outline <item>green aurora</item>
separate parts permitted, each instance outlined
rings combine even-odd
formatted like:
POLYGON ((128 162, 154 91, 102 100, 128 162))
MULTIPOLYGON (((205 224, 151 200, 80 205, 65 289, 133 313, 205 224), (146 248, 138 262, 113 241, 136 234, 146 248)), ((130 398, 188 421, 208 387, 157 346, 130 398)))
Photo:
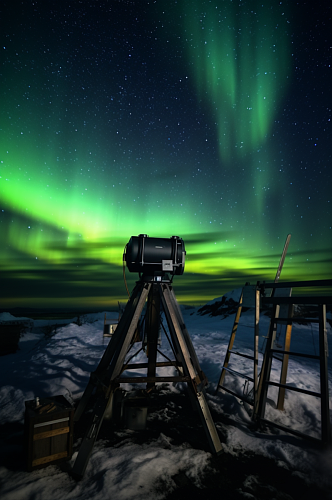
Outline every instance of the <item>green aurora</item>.
MULTIPOLYGON (((144 15, 128 10, 108 19, 92 6, 84 19, 82 13, 85 7, 68 8, 68 22, 49 29, 46 21, 60 19, 60 11, 43 9, 37 18, 30 7, 20 17, 30 16, 30 22, 23 26, 9 13, 2 54, 0 173, 1 233, 0 269, 2 277, 1 308, 23 307, 54 308, 107 308, 127 299, 122 277, 122 251, 130 236, 142 233, 160 237, 181 236, 186 243, 187 257, 184 276, 174 279, 176 296, 181 303, 201 304, 249 281, 273 280, 286 236, 290 232, 292 239, 282 275, 283 280, 323 279, 331 277, 331 229, 330 184, 314 173, 312 181, 301 171, 312 151, 301 147, 302 137, 294 137, 293 144, 287 144, 287 119, 282 113, 293 99, 295 72, 292 62, 291 32, 295 20, 282 3, 182 1, 177 3, 162 2, 145 8, 144 15), (133 37, 123 28, 136 17, 141 20, 133 37), (98 20, 99 32, 87 20, 88 16, 98 20), (110 36, 111 28, 120 36, 110 36)), ((322 142, 316 170, 327 168, 327 145, 322 142)), ((138 277, 127 274, 130 289, 138 277)))
POLYGON ((185 16, 187 27, 186 31, 190 40, 188 51, 197 86, 199 98, 208 101, 212 112, 215 116, 218 131, 219 153, 224 166, 231 165, 236 157, 242 158, 263 146, 274 122, 275 116, 285 94, 288 79, 291 73, 290 64, 290 42, 288 34, 288 17, 283 3, 271 10, 271 1, 262 6, 261 2, 249 2, 240 7, 228 2, 210 2, 205 5, 206 9, 202 12, 200 1, 191 2, 192 7, 185 16))

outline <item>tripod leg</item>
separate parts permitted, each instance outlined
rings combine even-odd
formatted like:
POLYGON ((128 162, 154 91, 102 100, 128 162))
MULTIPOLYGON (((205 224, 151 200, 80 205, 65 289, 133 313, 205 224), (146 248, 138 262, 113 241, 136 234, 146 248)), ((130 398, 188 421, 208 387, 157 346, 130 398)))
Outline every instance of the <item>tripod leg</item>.
MULTIPOLYGON (((160 296, 158 286, 157 284, 153 284, 150 290, 148 298, 147 309, 146 321, 145 326, 147 337, 147 352, 148 360, 147 377, 156 377, 156 363, 157 357, 158 337, 160 325, 160 296)), ((151 382, 147 384, 147 390, 151 389, 155 387, 155 382, 151 382)))
MULTIPOLYGON (((130 306, 126 308, 123 318, 127 314, 130 319, 129 327, 126 333, 125 327, 119 329, 118 336, 112 347, 113 356, 111 365, 109 371, 102 370, 103 379, 109 379, 111 385, 112 380, 120 373, 123 365, 124 359, 136 330, 138 322, 148 294, 151 284, 144 284, 144 286, 139 288, 130 306)), ((87 465, 96 439, 103 420, 110 396, 109 391, 106 394, 102 391, 95 404, 92 414, 92 419, 88 431, 84 437, 75 462, 71 473, 78 478, 83 477, 87 465)), ((97 377, 99 366, 95 372, 97 381, 89 382, 88 386, 90 392, 92 383, 101 385, 102 381, 97 377)), ((124 326, 128 324, 127 317, 123 322, 124 326)), ((105 354, 100 363, 105 363, 105 354)))
MULTIPOLYGON (((176 342, 179 348, 179 353, 185 374, 190 376, 191 381, 188 385, 194 396, 194 400, 202 422, 212 453, 219 453, 222 448, 214 423, 212 419, 208 405, 203 392, 197 389, 197 385, 202 383, 200 377, 195 370, 187 344, 185 340, 186 335, 184 333, 182 329, 182 323, 179 322, 179 318, 171 296, 171 292, 167 284, 162 290, 161 298, 168 325, 172 338, 176 339, 176 342)), ((194 349, 190 341, 193 351, 194 349)))
POLYGON ((75 412, 74 419, 75 423, 79 420, 85 409, 87 404, 95 389, 98 385, 102 384, 105 378, 107 369, 115 354, 123 337, 127 332, 131 323, 144 288, 142 288, 144 283, 139 282, 135 287, 127 304, 124 312, 114 334, 111 339, 95 371, 91 373, 89 381, 77 408, 75 412))
POLYGON ((218 434, 215 426, 206 400, 203 392, 198 393, 196 395, 197 401, 199 408, 199 412, 203 426, 205 430, 209 445, 212 452, 217 454, 221 452, 222 448, 218 434))
POLYGON ((108 398, 102 397, 104 398, 99 398, 94 408, 93 418, 88 431, 83 440, 71 472, 73 476, 77 479, 81 479, 83 476, 87 466, 94 444, 99 432, 107 406, 108 402, 108 398))
POLYGON ((176 346, 178 351, 180 361, 186 372, 185 375, 189 375, 192 381, 193 380, 198 383, 198 379, 196 379, 196 373, 193 364, 192 365, 190 354, 181 329, 176 312, 173 306, 171 299, 169 287, 166 286, 161 289, 162 294, 161 296, 163 307, 165 314, 168 326, 173 342, 176 346))
POLYGON ((128 351, 136 330, 142 311, 149 293, 151 287, 151 283, 143 283, 144 285, 138 298, 138 300, 135 305, 135 310, 128 328, 128 330, 123 332, 122 341, 118 343, 118 347, 113 357, 112 361, 110 365, 107 369, 107 374, 106 378, 111 383, 114 379, 120 375, 124 362, 125 357, 128 351))
POLYGON ((173 289, 169 285, 165 285, 169 288, 171 302, 177 316, 178 322, 181 328, 183 336, 190 354, 191 360, 194 366, 196 371, 199 375, 202 381, 207 381, 206 377, 201 369, 196 353, 194 348, 188 331, 185 325, 181 310, 176 298, 173 289))

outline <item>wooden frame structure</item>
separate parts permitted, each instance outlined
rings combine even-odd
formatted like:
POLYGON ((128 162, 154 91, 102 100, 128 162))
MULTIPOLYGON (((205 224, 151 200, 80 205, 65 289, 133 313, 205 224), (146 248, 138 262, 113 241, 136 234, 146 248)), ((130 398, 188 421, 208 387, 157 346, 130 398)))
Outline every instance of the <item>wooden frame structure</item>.
MULTIPOLYGON (((279 388, 277 407, 280 411, 284 409, 285 390, 295 391, 320 398, 321 404, 321 443, 327 446, 331 445, 331 426, 329 408, 328 369, 328 349, 326 319, 326 304, 332 304, 332 296, 303 296, 281 297, 262 297, 262 304, 272 305, 273 309, 259 385, 259 403, 257 409, 254 413, 254 417, 259 424, 264 423, 276 427, 300 437, 316 441, 317 439, 295 430, 265 419, 265 412, 268 387, 275 386, 279 388), (318 307, 318 320, 310 319, 311 323, 316 321, 319 325, 319 354, 304 354, 290 350, 292 325, 307 318, 293 317, 294 304, 310 304, 318 307), (288 360, 292 356, 319 360, 320 368, 320 391, 316 392, 287 385, 287 378, 288 360), (274 348, 276 326, 279 322, 286 324, 285 346, 282 350, 274 348), (279 383, 270 381, 270 376, 273 359, 279 359, 282 363, 279 383), (280 317, 280 308, 282 304, 288 306, 288 317, 280 317), (282 356, 281 360, 275 355, 282 356)), ((332 286, 332 280, 319 280, 315 281, 308 281, 259 285, 262 291, 266 288, 280 288, 289 286, 295 288, 332 286)))
POLYGON ((216 392, 217 392, 221 389, 233 395, 256 408, 258 404, 258 354, 259 332, 260 297, 260 290, 248 284, 246 284, 241 293, 237 310, 234 321, 228 346, 220 377, 217 385, 216 392), (245 354, 238 351, 234 351, 233 347, 243 307, 254 307, 255 311, 253 348, 254 354, 252 355, 245 354), (241 377, 253 383, 253 392, 254 396, 253 401, 236 393, 227 387, 225 385, 225 377, 227 372, 228 372, 241 377), (236 371, 230 368, 229 365, 231 355, 235 355, 243 357, 253 361, 253 375, 252 377, 236 371), (250 294, 251 296, 248 301, 250 294))
POLYGON ((326 304, 332 304, 332 297, 328 295, 324 296, 291 296, 291 289, 296 288, 315 287, 319 289, 326 287, 332 287, 332 280, 312 280, 314 281, 259 283, 254 288, 247 284, 243 289, 240 299, 219 381, 217 385, 217 391, 221 389, 232 394, 254 407, 252 417, 259 424, 263 423, 280 428, 301 437, 317 441, 315 438, 265 419, 265 412, 268 387, 272 385, 279 387, 277 408, 282 411, 284 407, 285 390, 292 390, 321 398, 321 442, 325 445, 331 445, 331 428, 329 410, 328 372, 327 361, 328 351, 326 321, 326 304), (290 350, 292 327, 293 323, 300 321, 306 318, 294 317, 294 304, 307 304, 316 305, 319 309, 319 319, 310 321, 319 323, 319 355, 298 353, 290 350), (320 392, 314 392, 287 385, 287 377, 289 356, 299 356, 319 360, 320 366, 320 392), (252 356, 234 351, 233 346, 243 306, 255 307, 255 318, 253 346, 254 355, 252 356), (273 305, 272 313, 260 375, 257 374, 258 359, 259 310, 261 305, 273 305), (227 371, 247 379, 253 383, 254 398, 251 400, 235 393, 225 386, 225 376, 227 371), (233 370, 228 366, 231 354, 243 356, 253 361, 253 378, 233 370), (274 343, 276 335, 277 324, 286 324, 285 341, 283 349, 274 349, 274 343), (272 359, 278 359, 282 363, 279 383, 270 381, 270 376, 272 364, 272 359), (255 301, 251 302, 245 299, 250 289, 255 301), (280 316, 281 306, 286 307, 287 313, 284 317, 280 316), (265 296, 267 291, 273 289, 271 297, 265 296))

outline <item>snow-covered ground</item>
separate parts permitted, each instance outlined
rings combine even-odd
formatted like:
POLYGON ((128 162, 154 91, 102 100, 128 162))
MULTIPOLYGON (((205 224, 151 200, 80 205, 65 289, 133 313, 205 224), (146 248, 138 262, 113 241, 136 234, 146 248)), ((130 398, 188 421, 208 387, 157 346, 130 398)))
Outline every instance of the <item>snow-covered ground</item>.
MULTIPOLYGON (((106 347, 106 342, 103 338, 104 313, 86 316, 81 327, 74 323, 75 318, 68 324, 59 325, 59 321, 34 321, 33 329, 21 338, 18 352, 0 357, 0 461, 0 492, 2 500, 97 499, 126 499, 167 498, 178 488, 189 487, 206 488, 206 477, 224 473, 222 467, 216 472, 216 460, 204 447, 196 436, 201 423, 193 417, 187 427, 181 421, 181 414, 188 399, 181 384, 163 386, 159 393, 165 397, 165 407, 153 408, 148 412, 147 431, 115 430, 112 446, 104 423, 83 479, 77 483, 68 473, 75 460, 80 439, 75 439, 73 459, 65 466, 51 466, 29 473, 24 470, 25 464, 22 454, 25 401, 41 397, 63 395, 71 402, 77 401, 84 391, 90 374, 97 366, 106 347), (58 324, 56 331, 51 331, 54 323, 58 324)), ((222 459, 226 463, 241 457, 262 457, 275 463, 276 470, 287 471, 288 475, 301 480, 303 484, 316 485, 327 491, 332 487, 332 452, 276 429, 256 430, 251 423, 250 408, 228 393, 215 392, 234 319, 234 313, 225 317, 219 316, 199 315, 197 309, 183 309, 184 319, 202 368, 209 381, 207 397, 223 446, 222 459)), ((266 418, 320 438, 320 399, 291 391, 286 392, 285 411, 281 412, 276 409, 277 389, 269 388, 266 418)), ((289 363, 287 383, 313 391, 320 391, 319 363, 314 360, 292 357, 289 363)), ((319 352, 317 323, 293 325, 291 350, 314 354, 319 352)), ((242 314, 234 349, 252 355, 254 317, 252 309, 242 314)), ((234 484, 235 498, 258 498, 256 484, 259 480, 259 471, 255 474, 249 471, 238 484, 234 484)), ((240 395, 249 391, 244 379, 226 374, 225 385, 240 395)), ((240 372, 252 375, 252 362, 242 357, 232 356, 230 366, 240 372)), ((269 325, 269 317, 262 314, 260 323, 261 347, 269 325)), ((275 361, 272 368, 272 380, 279 381, 280 362, 275 361)), ((167 340, 162 333, 161 351, 171 357, 167 340)), ((7 313, 1 313, 0 321, 14 319, 7 313)), ((143 361, 146 355, 141 351, 133 361, 143 361)), ((173 374, 173 368, 162 368, 161 374, 173 374)), ((331 352, 331 327, 327 324, 328 339, 331 352)), ((279 328, 278 341, 282 346, 283 329, 279 328)), ((270 494, 261 498, 278 498, 271 488, 270 494)), ((332 374, 332 363, 329 357, 329 380, 332 374)), ((117 319, 117 313, 107 313, 107 317, 117 319)), ((298 498, 290 495, 281 498, 298 498)))

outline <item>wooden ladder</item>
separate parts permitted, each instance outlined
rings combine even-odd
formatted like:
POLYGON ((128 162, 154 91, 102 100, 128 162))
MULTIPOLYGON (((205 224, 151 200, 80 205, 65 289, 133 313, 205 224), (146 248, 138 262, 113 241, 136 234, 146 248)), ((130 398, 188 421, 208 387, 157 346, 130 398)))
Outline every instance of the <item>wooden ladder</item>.
MULTIPOLYGON (((252 286, 247 282, 242 290, 229 342, 216 391, 217 392, 221 389, 234 395, 238 398, 246 402, 254 407, 254 415, 257 411, 260 391, 258 369, 259 326, 261 295, 259 284, 252 286), (254 307, 255 312, 254 327, 253 352, 253 356, 232 350, 239 323, 243 307, 254 307), (253 400, 243 396, 235 393, 224 385, 226 371, 239 376, 253 383, 253 400), (228 367, 231 354, 244 357, 253 361, 253 375, 251 378, 228 367)), ((291 236, 289 233, 286 239, 277 270, 274 283, 278 283, 287 252, 291 236)), ((271 293, 274 294, 274 289, 271 293)))
MULTIPOLYGON (((265 419, 265 413, 267 398, 268 386, 274 386, 279 387, 277 409, 284 410, 284 405, 285 391, 288 390, 299 392, 312 396, 319 397, 321 401, 321 438, 319 441, 326 445, 331 445, 331 430, 329 408, 328 371, 328 366, 327 362, 328 350, 326 322, 326 305, 323 301, 331 302, 331 297, 288 297, 274 297, 270 302, 273 300, 273 312, 269 332, 265 354, 265 360, 260 379, 261 393, 260 391, 257 410, 253 417, 260 423, 264 423, 276 427, 300 437, 316 441, 317 439, 308 435, 287 427, 265 419), (299 321, 304 318, 294 318, 293 314, 294 308, 294 304, 302 304, 304 300, 318 306, 319 312, 319 320, 310 319, 311 322, 318 322, 319 326, 319 355, 299 353, 290 350, 292 327, 293 323, 299 321), (287 375, 289 356, 293 356, 320 360, 320 392, 316 392, 289 385, 287 385, 287 375), (275 348, 275 337, 276 327, 277 323, 286 324, 286 332, 283 350, 275 348), (279 359, 282 363, 279 383, 270 381, 271 368, 273 359, 279 359), (288 305, 288 313, 287 317, 280 317, 280 306, 283 304, 288 305), (275 355, 282 356, 281 360, 275 355)), ((266 303, 270 299, 264 299, 266 303)))
POLYGON ((219 381, 217 385, 216 392, 221 389, 228 392, 251 405, 257 406, 258 376, 258 354, 259 332, 260 295, 260 290, 247 283, 243 288, 240 297, 238 307, 234 321, 231 334, 222 369, 219 381), (254 306, 255 310, 254 341, 254 354, 250 355, 233 350, 233 346, 238 327, 243 306, 247 307, 254 306), (254 401, 236 393, 224 385, 226 371, 241 377, 253 383, 254 389, 254 401), (253 375, 252 377, 236 371, 228 367, 231 354, 246 358, 253 361, 253 375))

